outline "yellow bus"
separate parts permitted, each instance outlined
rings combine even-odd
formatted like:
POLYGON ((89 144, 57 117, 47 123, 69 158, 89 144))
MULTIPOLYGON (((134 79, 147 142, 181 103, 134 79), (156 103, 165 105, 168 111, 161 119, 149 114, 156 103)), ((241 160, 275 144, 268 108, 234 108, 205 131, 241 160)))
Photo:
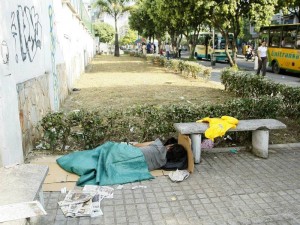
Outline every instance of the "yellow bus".
POLYGON ((272 25, 267 27, 262 27, 260 31, 260 38, 266 40, 268 47, 268 66, 272 67, 272 71, 277 74, 286 71, 294 72, 300 74, 300 23, 297 24, 272 25))
MULTIPOLYGON (((199 36, 198 43, 195 48, 195 55, 196 59, 204 59, 211 60, 212 56, 213 53, 216 58, 216 61, 229 61, 227 56, 225 52, 225 38, 222 37, 221 33, 215 33, 214 42, 214 50, 213 47, 213 36, 211 32, 200 32, 199 36)), ((231 43, 229 46, 229 54, 231 54, 232 56, 231 43)))

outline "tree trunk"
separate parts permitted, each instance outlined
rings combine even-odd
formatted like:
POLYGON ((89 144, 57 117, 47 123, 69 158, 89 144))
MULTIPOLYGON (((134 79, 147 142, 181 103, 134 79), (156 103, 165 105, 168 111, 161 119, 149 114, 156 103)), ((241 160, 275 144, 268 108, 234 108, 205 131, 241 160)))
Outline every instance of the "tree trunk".
POLYGON ((189 59, 194 59, 195 55, 194 57, 196 44, 194 43, 193 43, 189 46, 191 46, 190 49, 190 55, 189 59))
POLYGON ((193 59, 195 58, 195 48, 197 44, 197 38, 199 33, 197 32, 195 36, 195 34, 189 37, 191 38, 189 40, 190 44, 190 57, 188 58, 193 59))
POLYGON ((114 56, 119 57, 120 55, 119 46, 118 35, 117 20, 117 16, 115 16, 115 49, 114 56))
POLYGON ((235 66, 234 65, 234 63, 230 54, 229 53, 228 49, 230 48, 228 48, 229 44, 229 36, 228 32, 227 32, 223 34, 225 38, 225 52, 227 56, 231 67, 235 66))
POLYGON ((179 51, 181 51, 180 45, 181 43, 182 38, 182 34, 181 33, 178 39, 176 47, 177 50, 176 54, 176 58, 178 55, 178 58, 181 58, 181 53, 179 56, 179 51))
POLYGON ((235 65, 237 65, 237 52, 236 39, 237 38, 233 37, 232 44, 233 59, 234 66, 235 65))

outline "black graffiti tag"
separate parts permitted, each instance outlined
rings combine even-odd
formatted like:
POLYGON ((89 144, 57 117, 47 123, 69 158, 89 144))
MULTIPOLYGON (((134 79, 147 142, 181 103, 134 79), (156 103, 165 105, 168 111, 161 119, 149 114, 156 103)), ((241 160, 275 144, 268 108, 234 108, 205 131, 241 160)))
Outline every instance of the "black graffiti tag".
POLYGON ((31 63, 34 59, 38 48, 41 49, 42 41, 41 43, 42 31, 42 27, 39 21, 39 15, 35 12, 35 8, 33 6, 30 8, 26 6, 23 7, 19 5, 17 11, 11 13, 11 21, 12 19, 11 28, 11 32, 15 41, 16 55, 16 62, 18 62, 18 53, 20 50, 21 57, 24 62, 28 58, 31 63))

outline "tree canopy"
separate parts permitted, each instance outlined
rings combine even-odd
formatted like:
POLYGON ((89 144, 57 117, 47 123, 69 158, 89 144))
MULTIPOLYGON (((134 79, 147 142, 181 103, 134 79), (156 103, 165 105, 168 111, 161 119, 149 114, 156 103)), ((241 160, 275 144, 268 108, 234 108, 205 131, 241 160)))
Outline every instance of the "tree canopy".
POLYGON ((300 0, 278 0, 278 2, 277 11, 282 10, 285 15, 289 13, 290 13, 298 18, 298 21, 300 21, 300 0))
POLYGON ((125 35, 125 36, 121 38, 120 43, 121 41, 121 45, 126 45, 133 44, 137 38, 137 32, 133 31, 134 30, 129 29, 125 35))
POLYGON ((108 43, 112 41, 115 33, 114 30, 114 29, 110 24, 102 22, 99 22, 94 24, 95 35, 99 37, 99 41, 104 43, 108 43))
POLYGON ((241 27, 243 18, 248 18, 257 28, 263 25, 269 25, 274 14, 277 0, 266 0, 262 1, 252 0, 231 0, 221 1, 217 0, 215 1, 211 1, 210 15, 209 20, 212 26, 216 29, 220 31, 225 38, 226 41, 225 50, 229 59, 231 66, 236 65, 236 42, 238 37, 241 32, 241 27), (232 43, 233 59, 228 50, 230 42, 230 33, 233 33, 232 43))
POLYGON ((150 37, 155 36, 159 41, 164 39, 167 33, 170 37, 170 41, 174 47, 180 45, 182 35, 185 35, 189 42, 195 45, 196 41, 192 39, 195 37, 195 31, 200 30, 199 28, 208 12, 205 8, 207 5, 204 1, 192 0, 183 0, 179 1, 167 0, 140 0, 135 9, 131 12, 130 23, 131 28, 139 31, 141 35, 150 37))
MULTIPOLYGON (((252 24, 258 29, 260 26, 269 24, 277 6, 277 1, 282 1, 282 5, 285 0, 265 0, 261 1, 255 0, 139 0, 135 8, 131 13, 130 24, 131 28, 136 30, 146 36, 154 35, 158 40, 167 33, 170 35, 172 44, 178 46, 181 36, 185 35, 189 43, 192 47, 191 52, 193 55, 193 50, 198 41, 198 34, 205 28, 213 28, 217 31, 221 32, 226 41, 225 50, 229 59, 231 66, 236 65, 236 42, 238 37, 244 34, 243 29, 246 23, 252 24), (229 52, 229 47, 232 47, 233 53, 233 58, 229 52)), ((288 0, 288 2, 293 2, 296 6, 300 0, 288 0)))

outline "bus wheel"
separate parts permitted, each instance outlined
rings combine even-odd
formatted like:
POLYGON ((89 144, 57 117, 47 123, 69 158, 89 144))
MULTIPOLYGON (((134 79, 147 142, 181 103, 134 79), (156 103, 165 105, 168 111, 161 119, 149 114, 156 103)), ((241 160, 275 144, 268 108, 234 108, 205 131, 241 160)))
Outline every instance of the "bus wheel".
POLYGON ((272 70, 274 73, 279 74, 281 71, 280 67, 278 63, 278 62, 275 61, 272 65, 272 70))

